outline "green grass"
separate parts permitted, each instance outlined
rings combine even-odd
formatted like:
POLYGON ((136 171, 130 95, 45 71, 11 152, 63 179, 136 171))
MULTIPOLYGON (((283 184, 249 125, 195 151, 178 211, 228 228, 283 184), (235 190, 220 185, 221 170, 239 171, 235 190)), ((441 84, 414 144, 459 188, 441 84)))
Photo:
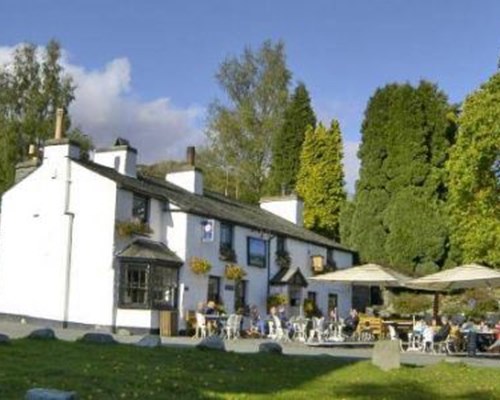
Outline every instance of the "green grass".
POLYGON ((441 363, 430 367, 406 367, 385 373, 374 367, 367 361, 354 363, 339 361, 327 356, 302 357, 255 354, 219 353, 195 349, 167 348, 146 349, 128 345, 107 346, 57 341, 45 341, 22 339, 0 347, 0 399, 22 399, 28 388, 43 387, 76 391, 82 399, 162 399, 221 398, 256 399, 269 397, 280 399, 407 399, 500 399, 500 370, 495 368, 475 368, 460 364, 441 363))

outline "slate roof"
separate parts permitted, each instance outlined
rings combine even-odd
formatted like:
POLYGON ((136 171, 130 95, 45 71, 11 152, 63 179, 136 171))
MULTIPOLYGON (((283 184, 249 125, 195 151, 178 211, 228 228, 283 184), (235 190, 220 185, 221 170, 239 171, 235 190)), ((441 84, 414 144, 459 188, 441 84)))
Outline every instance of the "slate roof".
POLYGON ((141 238, 136 239, 117 254, 118 257, 124 259, 138 259, 148 261, 154 261, 182 265, 184 262, 171 250, 163 243, 141 238))
POLYGON ((116 182, 118 187, 161 200, 172 203, 179 207, 181 211, 203 217, 212 218, 257 230, 268 232, 272 234, 281 235, 318 245, 354 253, 354 251, 336 242, 297 225, 259 207, 229 198, 217 193, 205 190, 203 195, 195 194, 183 189, 178 186, 161 179, 144 176, 139 173, 137 178, 124 175, 111 168, 87 161, 73 160, 78 164, 98 174, 116 182))

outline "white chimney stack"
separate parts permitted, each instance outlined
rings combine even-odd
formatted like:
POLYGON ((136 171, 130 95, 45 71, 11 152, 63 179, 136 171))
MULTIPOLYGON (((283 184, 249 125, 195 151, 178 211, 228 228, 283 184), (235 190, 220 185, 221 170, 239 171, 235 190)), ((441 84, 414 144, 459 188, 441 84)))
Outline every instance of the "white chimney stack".
POLYGON ((181 167, 175 171, 167 173, 165 177, 166 181, 178 186, 192 193, 203 195, 203 175, 201 170, 195 166, 196 161, 195 159, 196 155, 195 148, 191 146, 187 147, 186 158, 186 165, 181 167))
POLYGON ((94 156, 94 162, 114 169, 121 174, 133 177, 137 177, 137 150, 129 145, 128 139, 118 138, 112 147, 100 149, 96 150, 94 156))
POLYGON ((299 226, 303 226, 303 202, 301 198, 295 194, 285 196, 261 198, 260 203, 260 207, 265 210, 270 212, 295 224, 299 226))

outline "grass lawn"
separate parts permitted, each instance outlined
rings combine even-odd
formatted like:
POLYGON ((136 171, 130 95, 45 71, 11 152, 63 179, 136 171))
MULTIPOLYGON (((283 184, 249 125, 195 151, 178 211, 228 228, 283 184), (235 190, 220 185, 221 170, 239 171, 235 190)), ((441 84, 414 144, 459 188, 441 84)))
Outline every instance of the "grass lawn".
POLYGON ((219 353, 194 349, 158 348, 154 349, 140 348, 129 345, 95 345, 91 344, 21 339, 0 347, 0 399, 22 399, 28 388, 43 387, 77 391, 81 399, 136 399, 223 398, 254 399, 271 397, 285 399, 404 399, 500 399, 500 370, 495 368, 475 368, 460 364, 441 363, 431 367, 405 367, 398 370, 385 373, 374 367, 367 361, 354 363, 342 362, 326 356, 297 357, 256 354, 219 353))

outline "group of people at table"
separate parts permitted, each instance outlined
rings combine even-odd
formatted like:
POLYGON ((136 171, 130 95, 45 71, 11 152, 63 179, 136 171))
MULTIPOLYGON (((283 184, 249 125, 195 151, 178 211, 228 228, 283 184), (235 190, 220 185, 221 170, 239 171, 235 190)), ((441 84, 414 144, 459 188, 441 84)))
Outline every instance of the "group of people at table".
MULTIPOLYGON (((453 346, 453 351, 481 351, 500 352, 500 320, 493 324, 489 324, 482 320, 469 319, 461 324, 442 316, 441 320, 433 319, 427 322, 423 319, 419 319, 413 323, 408 335, 408 350, 433 351, 436 344, 447 342, 448 346, 453 346), (469 344, 474 340, 474 346, 469 344)), ((245 329, 247 336, 260 337, 267 337, 271 334, 270 327, 273 321, 279 320, 282 326, 291 338, 295 337, 294 331, 300 323, 311 328, 311 320, 302 316, 287 318, 286 309, 283 305, 269 307, 269 315, 262 317, 257 306, 252 304, 246 312, 249 319, 249 327, 245 329)), ((333 308, 328 314, 328 318, 322 320, 325 331, 347 340, 354 337, 360 322, 360 317, 356 309, 351 309, 348 316, 343 319, 339 317, 337 309, 333 308)), ((206 304, 200 303, 198 307, 198 312, 203 313, 206 318, 207 327, 210 332, 216 332, 222 329, 227 316, 219 313, 215 302, 210 301, 206 304)))

